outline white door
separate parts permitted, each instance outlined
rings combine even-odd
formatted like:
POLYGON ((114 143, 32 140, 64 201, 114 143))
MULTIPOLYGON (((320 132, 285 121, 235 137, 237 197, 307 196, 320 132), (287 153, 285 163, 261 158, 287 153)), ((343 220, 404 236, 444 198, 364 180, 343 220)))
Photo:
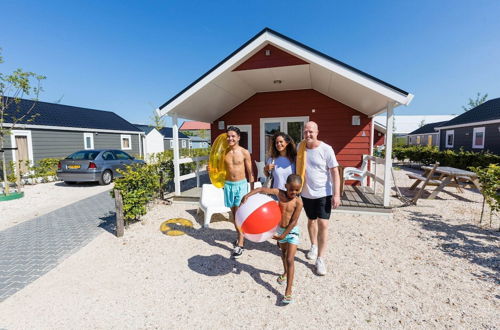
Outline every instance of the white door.
POLYGON ((289 134, 297 145, 303 138, 304 125, 310 120, 308 116, 303 117, 289 117, 267 118, 260 118, 260 160, 263 161, 268 158, 268 151, 274 134, 280 131, 289 134))

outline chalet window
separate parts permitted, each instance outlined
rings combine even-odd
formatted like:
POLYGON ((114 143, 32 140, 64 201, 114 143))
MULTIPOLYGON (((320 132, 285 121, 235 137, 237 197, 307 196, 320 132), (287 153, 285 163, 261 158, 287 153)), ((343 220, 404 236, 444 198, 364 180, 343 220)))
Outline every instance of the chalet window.
POLYGON ((84 148, 85 150, 94 149, 94 146, 93 133, 84 133, 84 148))
POLYGON ((186 148, 186 140, 182 140, 182 148, 186 148))
POLYGON ((132 149, 131 144, 131 136, 129 135, 121 135, 121 149, 124 150, 130 150, 132 149))
POLYGON ((173 149, 173 140, 169 140, 169 144, 171 149, 173 149))
POLYGON ((416 138, 416 143, 419 144, 421 143, 421 138, 422 137, 418 136, 416 138))
POLYGON ((447 130, 446 133, 446 137, 445 146, 448 148, 452 148, 454 145, 454 130, 447 130))
POLYGON ((473 137, 472 148, 479 148, 483 149, 484 148, 485 136, 485 127, 477 127, 473 129, 473 137))

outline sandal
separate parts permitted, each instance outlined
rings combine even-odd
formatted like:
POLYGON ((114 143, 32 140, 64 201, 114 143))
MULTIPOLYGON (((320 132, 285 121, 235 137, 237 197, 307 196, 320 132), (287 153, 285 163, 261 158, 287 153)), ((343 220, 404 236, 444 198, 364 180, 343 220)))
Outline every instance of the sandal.
POLYGON ((278 284, 284 284, 282 283, 286 282, 287 278, 285 275, 281 275, 279 276, 278 276, 277 280, 278 284))
POLYGON ((293 302, 293 300, 292 295, 285 295, 282 300, 282 303, 287 304, 289 304, 293 302))

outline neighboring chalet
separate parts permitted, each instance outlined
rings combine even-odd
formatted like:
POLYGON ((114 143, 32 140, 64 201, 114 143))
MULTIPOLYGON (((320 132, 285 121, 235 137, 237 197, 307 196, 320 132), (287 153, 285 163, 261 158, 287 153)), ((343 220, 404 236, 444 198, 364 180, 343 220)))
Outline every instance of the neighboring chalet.
POLYGON ((407 144, 410 145, 431 146, 435 146, 439 147, 439 132, 435 129, 448 121, 442 121, 440 122, 430 123, 423 126, 411 132, 407 136, 407 144))
MULTIPOLYGON (((452 119, 457 115, 394 115, 393 134, 398 137, 405 137, 412 132, 416 130, 422 126, 429 123, 433 123, 443 121, 447 121, 452 119)), ((385 125, 387 119, 385 115, 377 116, 374 118, 375 122, 385 125)))
POLYGON ((384 145, 385 143, 385 139, 386 129, 385 125, 379 123, 375 121, 374 120, 374 124, 373 145, 374 147, 378 147, 384 145))
MULTIPOLYGON (((143 144, 146 156, 150 156, 151 154, 173 149, 172 128, 168 127, 164 127, 158 131, 154 126, 146 125, 135 124, 133 125, 146 134, 143 138, 143 144)), ((190 137, 184 134, 179 132, 180 149, 190 149, 190 137)))
POLYGON ((488 101, 450 120, 437 128, 440 136, 440 142, 439 146, 440 150, 452 149, 457 150, 462 149, 472 151, 488 151, 500 155, 500 98, 496 98, 488 101))
POLYGON ((190 148, 193 149, 204 149, 208 148, 210 141, 197 136, 190 136, 189 138, 190 148))
POLYGON ((17 147, 17 150, 5 150, 6 160, 29 160, 32 165, 44 158, 63 158, 79 150, 86 149, 101 149, 105 148, 123 150, 134 156, 143 156, 143 150, 140 142, 143 132, 127 121, 113 112, 83 108, 73 106, 21 99, 18 106, 9 108, 4 119, 4 126, 12 127, 12 116, 19 118, 31 109, 34 103, 33 109, 27 117, 14 128, 12 135, 5 138, 6 148, 17 147))
POLYGON ((206 139, 206 138, 210 138, 210 123, 201 122, 197 121, 186 121, 180 126, 179 131, 180 131, 184 133, 192 133, 190 134, 185 134, 187 135, 191 135, 200 137, 206 139))
MULTIPOLYGON (((312 119, 319 124, 319 139, 333 146, 341 166, 361 166, 363 155, 369 155, 373 148, 373 116, 387 112, 386 134, 387 140, 385 167, 391 167, 393 108, 409 104, 414 95, 272 30, 267 27, 202 76, 161 106, 158 111, 160 115, 172 116, 174 131, 178 128, 178 118, 182 118, 211 123, 211 137, 212 141, 230 125, 239 127, 242 132, 242 144, 247 146, 253 160, 265 161, 271 135, 278 131, 286 132, 297 142, 302 141, 304 124, 312 119)), ((174 149, 175 195, 180 195, 179 155, 174 149)), ((390 171, 385 170, 383 206, 389 207, 390 182, 390 171)))

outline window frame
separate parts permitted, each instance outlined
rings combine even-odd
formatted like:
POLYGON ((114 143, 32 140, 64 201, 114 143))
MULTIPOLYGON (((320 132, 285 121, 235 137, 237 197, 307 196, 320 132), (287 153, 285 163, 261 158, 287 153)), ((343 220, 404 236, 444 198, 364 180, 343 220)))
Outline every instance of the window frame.
POLYGON ((90 150, 94 149, 94 134, 92 133, 84 132, 83 134, 84 140, 83 138, 84 146, 84 150, 90 150), (92 147, 88 148, 86 142, 88 137, 90 137, 91 146, 92 147))
POLYGON ((173 139, 170 139, 169 142, 170 149, 173 149, 174 144, 173 139))
POLYGON ((121 146, 121 150, 132 150, 132 142, 131 135, 127 134, 121 134, 120 137, 121 146), (128 139, 129 141, 129 147, 127 148, 124 147, 124 139, 128 139))
POLYGON ((186 145, 186 140, 184 139, 182 139, 182 140, 181 146, 183 147, 180 147, 185 149, 187 144, 186 145))
POLYGON ((446 130, 445 135, 445 147, 448 148, 453 148, 454 146, 454 130, 446 130), (452 142, 450 145, 448 142, 448 137, 451 136, 452 136, 452 142))
POLYGON ((474 127, 473 129, 472 144, 472 148, 477 149, 484 149, 485 141, 485 128, 484 126, 482 127, 474 127), (476 133, 482 133, 483 135, 482 144, 480 145, 476 144, 476 133))

